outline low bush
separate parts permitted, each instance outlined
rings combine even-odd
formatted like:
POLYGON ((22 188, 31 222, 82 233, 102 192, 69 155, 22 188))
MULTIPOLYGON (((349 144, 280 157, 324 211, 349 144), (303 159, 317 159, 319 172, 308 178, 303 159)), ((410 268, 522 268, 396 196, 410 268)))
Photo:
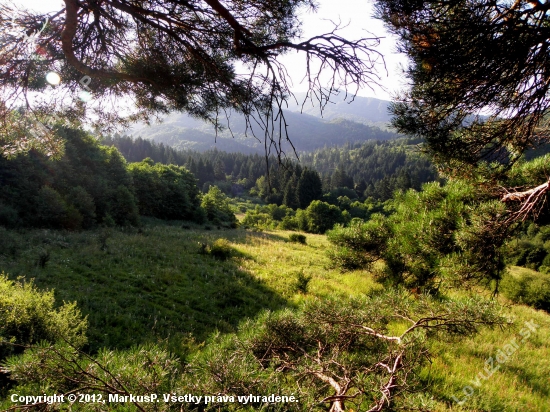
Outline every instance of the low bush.
POLYGON ((500 288, 503 294, 515 303, 522 303, 533 307, 537 309, 541 309, 546 311, 550 311, 550 275, 532 271, 522 270, 512 274, 505 275, 501 283, 500 288))
POLYGON ((295 291, 303 294, 307 294, 308 292, 309 283, 313 277, 305 275, 302 270, 296 273, 296 280, 294 285, 294 289, 295 291))
POLYGON ((41 341, 46 341, 52 343, 62 339, 76 347, 82 347, 86 342, 87 320, 83 319, 80 312, 75 303, 66 303, 55 309, 54 295, 52 291, 41 292, 36 289, 32 282, 21 283, 9 280, 5 275, 1 273, 0 278, 0 340, 0 361, 12 354, 21 352, 25 345, 36 344, 41 341))
POLYGON ((330 267, 335 268, 339 268, 342 272, 366 268, 370 268, 370 265, 372 262, 367 255, 352 249, 344 246, 328 251, 328 255, 331 261, 330 267))
POLYGON ((373 215, 371 220, 366 223, 359 219, 353 219, 349 227, 338 225, 332 230, 327 233, 327 237, 330 242, 336 246, 334 250, 329 251, 329 256, 331 260, 333 267, 337 267, 344 271, 365 268, 370 268, 370 265, 381 258, 385 252, 387 239, 389 238, 389 229, 385 219, 381 214, 373 215))
POLYGON ((210 255, 218 259, 222 260, 226 260, 231 257, 233 250, 229 243, 227 239, 220 238, 215 241, 210 248, 210 255))
POLYGON ((303 244, 305 245, 307 240, 305 235, 293 233, 289 235, 289 241, 291 242, 303 244))

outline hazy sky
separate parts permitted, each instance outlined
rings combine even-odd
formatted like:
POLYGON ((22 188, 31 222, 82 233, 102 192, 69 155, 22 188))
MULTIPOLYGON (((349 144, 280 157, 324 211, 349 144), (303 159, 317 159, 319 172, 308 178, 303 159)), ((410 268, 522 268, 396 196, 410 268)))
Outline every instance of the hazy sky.
MULTIPOLYGON (((370 2, 365 0, 319 0, 320 7, 317 13, 308 12, 303 14, 304 28, 304 38, 331 31, 332 25, 328 20, 339 21, 350 25, 340 33, 344 37, 352 39, 363 37, 372 37, 369 33, 382 38, 378 50, 384 55, 388 74, 381 65, 379 69, 380 83, 385 86, 386 92, 377 87, 373 90, 368 89, 360 90, 359 95, 389 99, 391 93, 400 89, 403 84, 400 67, 406 63, 406 59, 402 56, 395 53, 395 40, 388 36, 381 22, 372 18, 372 6, 370 2)), ((57 11, 63 6, 62 0, 13 0, 13 4, 40 12, 57 11)), ((305 86, 298 84, 304 74, 302 59, 290 55, 283 59, 293 79, 295 89, 300 92, 305 86)))

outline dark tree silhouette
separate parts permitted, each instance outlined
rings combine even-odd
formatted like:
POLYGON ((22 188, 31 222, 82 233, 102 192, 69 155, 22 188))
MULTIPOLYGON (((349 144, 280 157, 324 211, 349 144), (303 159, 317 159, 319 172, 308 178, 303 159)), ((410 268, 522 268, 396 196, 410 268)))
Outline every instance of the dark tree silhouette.
POLYGON ((289 74, 279 58, 290 51, 304 52, 307 62, 305 80, 309 86, 308 98, 315 96, 323 106, 337 89, 357 88, 377 81, 375 67, 380 55, 374 48, 379 43, 376 37, 349 40, 340 36, 337 23, 332 31, 302 41, 299 11, 305 8, 316 9, 313 0, 233 0, 222 2, 215 0, 64 0, 65 7, 54 13, 35 14, 5 5, 0 6, 0 28, 2 32, 0 58, 0 115, 1 137, 8 153, 16 153, 32 146, 47 146, 50 152, 56 152, 55 139, 48 138, 49 126, 32 138, 28 137, 28 116, 44 125, 46 115, 57 112, 64 120, 78 122, 91 110, 95 125, 104 127, 171 111, 183 111, 209 121, 219 129, 231 109, 246 115, 248 129, 256 122, 262 127, 267 151, 272 149, 279 154, 282 140, 287 139, 283 107, 292 94, 289 88, 289 74), (53 88, 44 80, 49 71, 60 76, 60 84, 53 88), (89 100, 91 96, 83 91, 93 94, 93 104, 74 99, 80 93, 81 100, 89 100), (327 73, 329 78, 326 84, 320 77, 327 73), (122 102, 128 103, 128 111, 121 108, 122 102), (25 114, 13 112, 22 107, 25 114))
MULTIPOLYGON (((533 0, 517 0, 513 2, 483 1, 441 1, 382 0, 377 3, 378 13, 392 31, 400 37, 400 49, 411 57, 411 64, 408 74, 413 86, 393 108, 395 116, 393 124, 401 132, 421 137, 426 140, 425 148, 446 173, 471 177, 476 173, 495 187, 495 179, 501 178, 529 147, 549 142, 548 116, 550 109, 548 95, 550 88, 550 32, 548 27, 550 3, 533 0)), ((511 219, 525 218, 546 200, 549 182, 533 181, 534 190, 526 187, 504 190, 499 193, 503 201, 521 205, 511 207, 515 212, 511 219)))

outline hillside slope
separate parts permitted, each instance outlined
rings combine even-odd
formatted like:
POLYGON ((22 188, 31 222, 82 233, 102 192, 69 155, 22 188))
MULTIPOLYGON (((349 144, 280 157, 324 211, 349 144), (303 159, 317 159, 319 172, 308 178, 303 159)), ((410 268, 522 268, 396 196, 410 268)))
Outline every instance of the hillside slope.
MULTIPOLYGON (((324 147, 373 140, 388 140, 398 137, 394 132, 387 130, 389 115, 387 111, 388 101, 357 97, 355 102, 349 104, 338 97, 333 103, 329 103, 322 114, 308 101, 303 107, 295 102, 289 102, 289 109, 284 111, 288 135, 297 151, 309 151, 324 147)), ((248 128, 243 116, 234 114, 227 119, 220 120, 225 129, 216 134, 213 125, 180 113, 173 113, 164 118, 162 122, 152 125, 136 124, 129 130, 129 134, 152 140, 158 143, 163 143, 179 149, 189 149, 203 152, 215 148, 225 151, 247 153, 261 153, 265 150, 263 137, 264 133, 259 124, 252 120, 253 124, 248 128)), ((292 146, 285 142, 282 149, 288 153, 292 152, 292 146)))
MULTIPOLYGON (((185 360, 200 352, 208 353, 216 336, 230 336, 248 319, 256 319, 265 310, 278 311, 295 308, 307 302, 328 298, 343 299, 370 293, 382 288, 368 271, 358 270, 343 273, 327 268, 329 261, 326 253, 330 246, 324 235, 307 235, 306 245, 287 242, 289 232, 281 231, 254 232, 241 230, 209 230, 193 225, 183 230, 179 224, 150 221, 139 231, 126 229, 98 230, 85 233, 36 230, 24 232, 4 231, 2 237, 15 253, 1 253, 0 265, 14 280, 23 275, 34 280, 39 289, 54 289, 57 303, 76 301, 83 314, 88 316, 89 351, 95 353, 104 349, 126 357, 134 345, 158 342, 185 360), (200 244, 211 244, 218 238, 227 238, 233 255, 223 262, 200 252, 200 244), (47 247, 51 257, 43 269, 34 263, 42 247, 47 247), (299 288, 300 274, 308 280, 306 285, 299 288), (103 237, 106 248, 99 247, 103 237)), ((500 297, 505 306, 502 313, 515 321, 509 328, 482 329, 479 335, 443 342, 435 341, 431 346, 432 360, 420 371, 424 386, 419 394, 434 411, 548 411, 550 356, 548 344, 550 320, 548 313, 508 302, 500 297), (521 342, 519 333, 525 322, 534 322, 538 329, 521 342), (519 343, 515 353, 501 361, 501 353, 514 338, 519 343), (486 374, 489 366, 498 366, 491 375, 486 374)), ((0 394, 0 410, 13 406, 7 391, 0 394)), ((467 296, 466 291, 457 291, 454 295, 467 296)), ((489 296, 489 292, 480 290, 475 292, 489 296)))

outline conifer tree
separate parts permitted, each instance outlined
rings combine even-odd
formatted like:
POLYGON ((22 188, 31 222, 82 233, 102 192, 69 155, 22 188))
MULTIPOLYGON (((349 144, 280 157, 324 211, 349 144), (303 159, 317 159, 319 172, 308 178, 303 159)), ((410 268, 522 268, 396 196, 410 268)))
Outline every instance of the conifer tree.
POLYGON ((143 2, 124 0, 63 0, 63 6, 53 13, 38 14, 3 3, 0 7, 0 89, 8 91, 0 97, 0 134, 5 152, 13 154, 39 143, 52 153, 58 148, 49 125, 40 128, 42 135, 30 140, 27 135, 32 122, 43 124, 49 114, 57 113, 63 121, 81 122, 93 110, 95 126, 110 127, 114 124, 174 111, 182 111, 209 121, 219 128, 226 113, 233 110, 245 115, 249 127, 255 119, 264 126, 267 147, 280 152, 280 137, 285 136, 283 105, 292 94, 289 88, 290 79, 280 57, 291 51, 303 53, 309 63, 304 68, 310 92, 320 98, 323 106, 337 89, 354 89, 378 80, 375 67, 380 54, 373 48, 379 43, 377 38, 347 39, 339 35, 338 24, 329 32, 303 40, 300 13, 317 8, 314 0, 233 0, 221 2, 217 0, 154 0, 143 2), (48 90, 44 98, 34 98, 36 93, 48 90), (131 102, 133 106, 123 109, 120 102, 131 102), (49 72, 49 82, 57 86, 51 87, 45 80, 49 72), (25 110, 14 112, 22 103, 25 110), (91 97, 97 104, 87 105, 91 97))
POLYGON ((519 0, 512 2, 446 1, 380 0, 377 4, 378 13, 392 32, 400 37, 400 50, 408 55, 412 62, 407 74, 413 87, 393 107, 394 119, 393 124, 398 131, 425 139, 424 148, 440 166, 444 173, 483 182, 509 206, 509 221, 524 219, 532 213, 537 213, 546 201, 550 186, 547 177, 521 186, 509 178, 509 171, 527 149, 549 141, 550 87, 549 75, 550 57, 548 50, 550 35, 548 28, 550 7, 548 3, 535 0, 519 0))

